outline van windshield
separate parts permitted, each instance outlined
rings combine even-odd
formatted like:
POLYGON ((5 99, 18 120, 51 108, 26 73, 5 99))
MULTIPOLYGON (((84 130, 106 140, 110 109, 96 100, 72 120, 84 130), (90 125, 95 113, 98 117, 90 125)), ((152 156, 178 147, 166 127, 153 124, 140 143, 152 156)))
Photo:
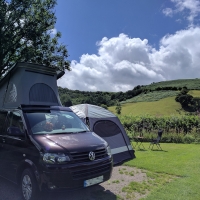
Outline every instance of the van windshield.
POLYGON ((31 130, 33 134, 48 134, 73 133, 77 133, 89 131, 88 127, 82 122, 80 118, 73 113, 74 112, 63 111, 49 110, 51 111, 39 112, 31 112, 25 113, 27 117, 31 130))

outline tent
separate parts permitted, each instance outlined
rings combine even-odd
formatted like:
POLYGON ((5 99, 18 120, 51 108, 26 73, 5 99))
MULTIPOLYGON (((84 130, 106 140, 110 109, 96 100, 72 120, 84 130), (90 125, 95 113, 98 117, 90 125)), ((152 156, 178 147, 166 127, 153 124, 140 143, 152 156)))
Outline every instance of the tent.
POLYGON ((105 140, 107 141, 111 148, 111 152, 113 156, 114 165, 117 165, 122 163, 125 161, 135 158, 134 151, 131 145, 128 137, 122 125, 117 116, 112 113, 109 111, 101 107, 95 105, 87 104, 78 104, 80 105, 75 105, 70 107, 74 113, 75 113, 89 126, 90 130, 94 132, 105 140))

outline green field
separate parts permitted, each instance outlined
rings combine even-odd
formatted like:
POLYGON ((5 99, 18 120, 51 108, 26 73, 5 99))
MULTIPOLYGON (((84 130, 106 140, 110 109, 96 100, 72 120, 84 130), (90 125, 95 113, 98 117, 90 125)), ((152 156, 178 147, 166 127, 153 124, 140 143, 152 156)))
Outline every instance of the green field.
MULTIPOLYGON (((158 101, 150 102, 144 102, 130 103, 122 104, 121 116, 122 115, 126 115, 130 114, 137 115, 143 115, 148 114, 160 116, 164 115, 179 114, 181 107, 180 103, 176 102, 174 97, 167 97, 169 98, 165 98, 158 101)), ((116 113, 115 111, 115 107, 113 106, 114 107, 109 107, 109 110, 114 113, 116 113)))
MULTIPOLYGON (((200 146, 197 144, 168 144, 162 143, 161 146, 164 151, 157 151, 155 146, 154 149, 156 150, 148 150, 149 143, 144 143, 145 149, 141 151, 136 149, 136 158, 124 164, 126 165, 143 169, 147 170, 151 172, 162 173, 174 176, 174 179, 164 184, 160 184, 154 185, 151 190, 149 195, 144 199, 149 200, 161 199, 164 200, 196 200, 200 199, 200 192, 199 188, 200 182, 199 176, 200 162, 199 150, 200 146)), ((132 144, 134 145, 134 141, 132 144)))
MULTIPOLYGON (((199 144, 190 144, 160 143, 163 151, 153 150, 154 151, 148 149, 149 143, 144 143, 145 149, 141 150, 136 149, 136 158, 124 164, 126 165, 139 168, 140 169, 147 170, 148 175, 153 178, 152 185, 147 185, 150 183, 143 183, 137 184, 133 181, 128 187, 122 188, 122 192, 124 189, 130 197, 133 191, 138 191, 145 190, 143 192, 149 191, 149 194, 143 199, 148 200, 195 200, 200 200, 200 192, 199 188, 200 182, 199 176, 200 162, 199 150, 200 146, 199 144)), ((185 113, 180 104, 175 101, 176 91, 155 91, 153 92, 139 95, 122 103, 121 116, 128 115, 143 116, 147 114, 157 116, 179 115, 185 113)), ((185 81, 188 87, 200 89, 200 79, 193 79, 188 82, 185 80, 181 80, 157 83, 163 85, 158 85, 155 87, 178 86, 183 87, 185 81)), ((194 97, 200 97, 200 90, 190 90, 189 94, 190 94, 194 97)), ((109 110, 116 114, 115 106, 109 108, 109 110)), ((136 144, 132 141, 133 146, 136 144)))
MULTIPOLYGON (((159 116, 177 114, 183 113, 184 112, 181 108, 181 104, 175 101, 175 97, 176 93, 170 93, 171 95, 174 94, 174 96, 169 97, 165 97, 168 91, 164 92, 156 91, 158 92, 152 92, 145 95, 143 94, 137 96, 131 99, 133 103, 123 103, 122 106, 121 115, 133 114, 134 115, 143 115, 147 114, 159 116), (159 99, 161 100, 155 100, 155 98, 159 99)), ((194 97, 200 97, 200 90, 192 90, 188 93, 190 94, 194 97)), ((113 106, 108 108, 111 112, 116 113, 115 110, 115 106, 113 106)))

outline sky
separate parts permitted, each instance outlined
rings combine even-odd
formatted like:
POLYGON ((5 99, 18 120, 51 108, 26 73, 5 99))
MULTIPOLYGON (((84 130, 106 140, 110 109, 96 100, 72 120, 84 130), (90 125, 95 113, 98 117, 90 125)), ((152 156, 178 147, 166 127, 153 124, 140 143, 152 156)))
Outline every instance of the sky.
POLYGON ((200 78, 200 0, 100 0, 57 0, 57 5, 55 9, 57 20, 55 27, 54 32, 60 31, 62 36, 59 42, 65 44, 68 50, 69 56, 68 58, 71 63, 71 71, 66 71, 64 76, 58 80, 58 86, 72 90, 91 91, 103 91, 114 92, 131 90, 138 85, 147 85, 156 82, 178 79, 200 78))

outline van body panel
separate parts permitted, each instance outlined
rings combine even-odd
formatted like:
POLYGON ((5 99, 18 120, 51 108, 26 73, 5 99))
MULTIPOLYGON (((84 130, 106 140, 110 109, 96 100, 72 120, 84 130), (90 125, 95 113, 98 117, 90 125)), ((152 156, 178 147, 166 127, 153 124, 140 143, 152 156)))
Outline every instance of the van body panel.
POLYGON ((42 173, 42 176, 45 177, 46 182, 43 184, 47 185, 50 184, 55 185, 57 189, 74 189, 83 188, 84 186, 84 181, 89 179, 98 177, 102 175, 103 175, 103 182, 108 180, 110 179, 113 165, 112 162, 113 162, 111 158, 109 159, 104 159, 100 161, 79 164, 75 164, 63 166, 61 171, 58 166, 56 169, 55 167, 49 168, 42 173))
POLYGON ((74 133, 70 134, 68 133, 52 135, 33 135, 33 137, 36 141, 44 150, 46 152, 55 152, 53 153, 68 151, 66 152, 71 152, 85 151, 94 150, 97 148, 102 148, 102 147, 106 148, 106 144, 105 140, 104 140, 94 133, 92 132, 88 132, 84 133, 74 133))

